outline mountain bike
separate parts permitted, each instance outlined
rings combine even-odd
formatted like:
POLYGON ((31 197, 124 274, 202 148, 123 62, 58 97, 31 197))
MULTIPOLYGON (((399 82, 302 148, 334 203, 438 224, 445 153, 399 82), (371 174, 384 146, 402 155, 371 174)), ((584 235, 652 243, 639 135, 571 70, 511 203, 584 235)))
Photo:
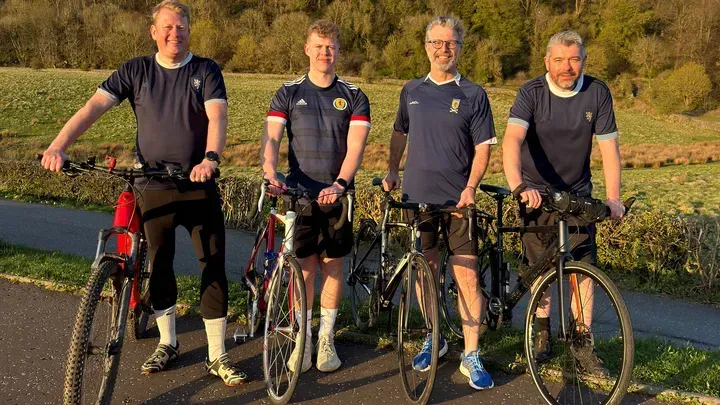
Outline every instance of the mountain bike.
MULTIPOLYGON (((511 323, 513 309, 526 293, 530 291, 530 299, 525 316, 524 349, 530 374, 544 401, 550 404, 582 403, 587 404, 619 404, 628 389, 634 361, 634 340, 630 316, 618 289, 606 274, 594 266, 573 260, 571 242, 572 232, 581 232, 586 224, 571 224, 580 216, 587 223, 599 222, 610 216, 609 208, 600 200, 572 196, 567 193, 548 189, 541 209, 558 214, 557 224, 551 226, 509 227, 503 224, 503 203, 511 194, 509 189, 483 184, 479 188, 496 201, 496 214, 491 214, 478 209, 475 214, 476 228, 481 247, 478 256, 478 271, 486 315, 480 326, 480 334, 511 323), (544 253, 540 259, 517 277, 514 288, 510 289, 511 265, 504 258, 503 235, 508 233, 548 233, 557 235, 557 241, 544 253), (538 314, 547 315, 548 311, 556 336, 551 336, 552 350, 549 358, 542 359, 535 355, 535 346, 539 337, 538 314), (582 364, 593 355, 611 371, 592 373, 582 364)), ((446 254, 440 268, 440 287, 442 310, 454 333, 463 336, 457 307, 457 287, 448 266, 448 258, 446 254)), ((632 198, 625 202, 626 212, 634 202, 632 198)))
MULTIPOLYGON (((384 192, 384 214, 380 227, 373 219, 364 219, 360 223, 350 260, 350 270, 346 280, 351 289, 351 299, 353 315, 357 328, 364 329, 373 326, 377 321, 380 312, 388 312, 388 328, 392 328, 393 307, 397 305, 397 349, 401 380, 407 397, 413 404, 426 404, 431 394, 439 361, 440 324, 438 300, 435 278, 428 263, 421 253, 420 224, 432 216, 459 213, 465 218, 459 232, 464 233, 468 225, 469 209, 421 203, 404 203, 395 201, 389 192, 384 192), (400 260, 396 259, 389 246, 392 228, 410 229, 410 248, 400 260), (413 359, 421 350, 423 343, 428 338, 432 343, 430 366, 425 370, 414 370, 413 359), (411 212, 410 222, 393 222, 390 218, 391 211, 400 209, 411 212), (399 287, 400 291, 399 300, 394 297, 399 287)), ((382 179, 375 178, 372 182, 373 186, 382 186, 382 179)))
POLYGON ((136 199, 134 181, 139 178, 173 181, 189 181, 189 173, 178 168, 154 169, 143 167, 136 169, 116 169, 116 158, 106 157, 107 166, 96 165, 95 159, 89 159, 85 162, 64 161, 63 173, 74 176, 91 172, 98 172, 125 180, 127 184, 117 199, 112 227, 100 230, 96 254, 74 323, 66 366, 64 386, 64 405, 89 403, 102 404, 110 403, 117 376, 120 358, 127 328, 131 338, 138 339, 145 337, 149 316, 152 312, 149 291, 149 274, 147 266, 147 244, 142 227, 142 218, 136 199))
MULTIPOLYGON (((284 215, 279 214, 277 209, 278 197, 273 196, 269 198, 270 213, 267 220, 258 227, 252 251, 242 282, 247 293, 246 306, 246 317, 243 324, 239 325, 234 333, 235 343, 243 342, 254 337, 261 322, 261 313, 265 311, 263 351, 263 369, 269 397, 274 404, 285 404, 291 399, 301 373, 291 372, 287 362, 295 347, 304 348, 307 329, 307 308, 304 279, 301 268, 295 256, 294 245, 298 204, 303 201, 312 202, 315 198, 309 191, 297 188, 287 188, 282 195, 287 198, 288 206, 284 215), (279 251, 275 247, 275 231, 278 224, 284 224, 284 237, 279 251)), ((340 219, 334 226, 336 230, 342 227, 346 220, 351 221, 354 190, 347 190, 340 198, 343 209, 340 219)), ((262 212, 269 182, 264 180, 257 203, 257 213, 262 212)), ((304 349, 300 351, 293 369, 300 370, 303 362, 304 349)))

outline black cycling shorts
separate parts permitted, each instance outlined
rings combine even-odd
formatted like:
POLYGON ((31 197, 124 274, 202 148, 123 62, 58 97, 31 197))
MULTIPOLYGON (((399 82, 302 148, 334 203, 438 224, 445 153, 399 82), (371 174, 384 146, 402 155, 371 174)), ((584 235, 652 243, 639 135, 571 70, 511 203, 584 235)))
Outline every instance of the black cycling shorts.
MULTIPOLYGON (((576 261, 580 261, 597 266, 596 228, 594 223, 590 223, 577 217, 572 216, 568 218, 568 222, 570 238, 571 254, 576 261)), ((522 235, 522 240, 526 258, 529 265, 531 265, 541 258, 547 249, 552 245, 557 245, 557 233, 526 233, 522 235)), ((549 213, 541 209, 531 209, 522 204, 520 205, 520 215, 525 226, 538 226, 553 225, 557 223, 558 219, 558 214, 554 212, 549 213)))
MULTIPOLYGON (((470 226, 460 235, 460 231, 464 220, 449 214, 435 215, 421 214, 421 223, 419 227, 421 234, 421 242, 422 252, 426 252, 436 247, 439 239, 439 233, 442 231, 447 238, 448 246, 450 255, 466 255, 477 256, 478 250, 478 244, 476 238, 476 230, 474 226, 470 226)), ((414 215, 414 210, 403 210, 403 220, 410 223, 414 215)))
POLYGON ((296 256, 300 259, 306 258, 316 254, 321 257, 334 258, 342 258, 351 252, 353 243, 352 223, 345 218, 345 222, 339 230, 335 230, 334 226, 340 219, 342 208, 342 204, 321 205, 314 201, 311 205, 297 205, 296 231, 294 244, 296 256))

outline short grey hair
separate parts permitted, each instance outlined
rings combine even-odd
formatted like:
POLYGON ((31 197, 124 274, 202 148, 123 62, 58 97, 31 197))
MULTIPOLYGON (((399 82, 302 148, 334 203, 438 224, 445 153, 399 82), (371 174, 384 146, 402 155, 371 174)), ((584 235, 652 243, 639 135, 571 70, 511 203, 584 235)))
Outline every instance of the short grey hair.
POLYGON ((426 27, 425 34, 425 40, 426 42, 430 40, 429 35, 429 31, 434 27, 439 25, 443 27, 452 28, 457 35, 459 41, 463 41, 465 30, 464 26, 461 20, 457 18, 450 16, 439 16, 434 18, 430 21, 426 27))
POLYGON ((585 45, 580 35, 573 31, 567 30, 554 34, 550 39, 547 45, 546 53, 546 57, 550 57, 552 47, 560 44, 566 46, 577 45, 580 50, 581 56, 584 60, 587 55, 585 45))

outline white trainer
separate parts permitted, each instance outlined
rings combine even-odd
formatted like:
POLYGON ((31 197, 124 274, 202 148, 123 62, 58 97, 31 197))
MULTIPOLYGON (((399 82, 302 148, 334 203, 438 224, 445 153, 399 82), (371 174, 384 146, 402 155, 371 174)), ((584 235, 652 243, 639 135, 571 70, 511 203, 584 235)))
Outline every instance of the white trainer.
POLYGON ((317 358, 316 365, 318 370, 322 372, 331 372, 336 370, 340 367, 342 363, 338 356, 334 345, 334 341, 333 337, 329 335, 319 337, 317 348, 317 358))
MULTIPOLYGON (((312 366, 312 355, 313 349, 312 340, 310 336, 306 336, 303 358, 302 364, 301 373, 308 371, 312 366)), ((288 360, 288 368, 291 372, 295 373, 294 366, 296 364, 297 358, 300 354, 300 346, 296 344, 296 346, 288 360)))

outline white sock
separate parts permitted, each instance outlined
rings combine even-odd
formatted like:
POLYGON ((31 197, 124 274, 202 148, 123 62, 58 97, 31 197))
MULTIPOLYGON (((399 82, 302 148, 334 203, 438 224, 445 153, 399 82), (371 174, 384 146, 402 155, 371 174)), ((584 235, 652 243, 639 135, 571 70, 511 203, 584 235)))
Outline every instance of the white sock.
POLYGON ((208 359, 211 363, 223 354, 225 353, 225 346, 224 341, 226 332, 227 318, 223 317, 224 318, 210 319, 203 319, 205 326, 208 344, 208 359))
POLYGON ((175 347, 177 342, 175 325, 176 315, 176 304, 164 310, 155 310, 156 323, 160 333, 160 344, 171 345, 169 346, 175 347))
POLYGON ((321 307, 320 328, 318 336, 333 336, 334 330, 334 324, 338 313, 338 309, 330 309, 321 307))

